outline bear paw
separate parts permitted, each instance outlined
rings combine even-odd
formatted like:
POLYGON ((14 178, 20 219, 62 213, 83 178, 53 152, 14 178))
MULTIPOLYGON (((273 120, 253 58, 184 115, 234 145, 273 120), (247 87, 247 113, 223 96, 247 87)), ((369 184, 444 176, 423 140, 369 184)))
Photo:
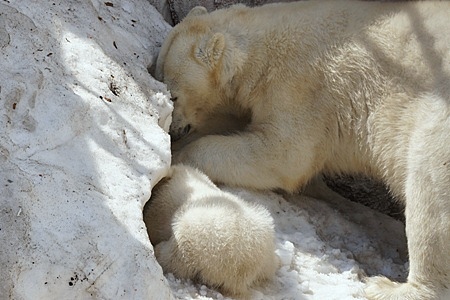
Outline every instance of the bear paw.
POLYGON ((409 282, 405 283, 397 283, 390 280, 384 277, 373 277, 368 279, 367 278, 365 290, 364 288, 365 296, 370 300, 435 300, 439 299, 435 291, 426 286, 419 283, 413 283, 409 282))

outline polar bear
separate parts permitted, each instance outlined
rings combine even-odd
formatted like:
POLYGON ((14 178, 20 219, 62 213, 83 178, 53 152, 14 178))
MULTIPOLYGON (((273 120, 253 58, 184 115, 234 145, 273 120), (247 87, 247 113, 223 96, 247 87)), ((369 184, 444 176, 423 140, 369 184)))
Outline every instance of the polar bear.
POLYGON ((157 60, 155 76, 166 83, 171 92, 174 103, 173 121, 170 132, 174 140, 184 138, 208 128, 211 115, 231 111, 237 116, 250 114, 250 122, 236 134, 207 134, 189 143, 174 155, 174 161, 191 165, 203 171, 215 182, 257 189, 282 189, 296 192, 317 174, 362 173, 382 179, 405 205, 406 229, 410 262, 407 283, 395 283, 384 277, 368 278, 366 294, 369 299, 450 299, 450 3, 429 1, 384 3, 347 1, 302 1, 291 3, 270 4, 255 9, 240 5, 208 13, 202 8, 194 8, 188 16, 170 32, 163 45, 157 60))
POLYGON ((166 273, 172 273, 177 277, 196 280, 234 296, 247 297, 251 294, 249 288, 273 277, 279 265, 279 259, 275 252, 275 237, 273 219, 268 211, 261 206, 249 204, 236 196, 221 190, 211 182, 207 176, 197 170, 187 166, 177 165, 171 167, 169 175, 153 189, 153 195, 144 208, 144 219, 150 239, 155 248, 155 256, 166 273))

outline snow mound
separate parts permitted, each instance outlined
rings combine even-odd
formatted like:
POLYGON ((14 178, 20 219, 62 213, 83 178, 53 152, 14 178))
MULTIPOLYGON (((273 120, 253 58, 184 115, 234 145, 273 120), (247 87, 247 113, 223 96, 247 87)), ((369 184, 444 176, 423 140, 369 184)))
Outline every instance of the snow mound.
POLYGON ((170 123, 171 106, 164 86, 153 79, 147 72, 147 67, 153 60, 169 28, 160 15, 146 0, 112 1, 5 1, 0 4, 0 102, 0 193, 1 197, 0 216, 0 298, 25 299, 152 299, 171 299, 171 292, 159 266, 155 261, 142 218, 142 209, 150 194, 151 188, 165 173, 170 163, 169 137, 166 132, 170 123))

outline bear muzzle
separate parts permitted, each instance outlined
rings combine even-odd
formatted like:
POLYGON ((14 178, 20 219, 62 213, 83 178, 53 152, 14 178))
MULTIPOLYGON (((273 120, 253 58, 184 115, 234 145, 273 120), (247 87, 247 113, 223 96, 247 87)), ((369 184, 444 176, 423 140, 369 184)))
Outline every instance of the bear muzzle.
POLYGON ((187 135, 191 132, 191 125, 189 124, 184 127, 174 128, 173 129, 171 125, 169 132, 171 139, 172 142, 176 141, 187 135))

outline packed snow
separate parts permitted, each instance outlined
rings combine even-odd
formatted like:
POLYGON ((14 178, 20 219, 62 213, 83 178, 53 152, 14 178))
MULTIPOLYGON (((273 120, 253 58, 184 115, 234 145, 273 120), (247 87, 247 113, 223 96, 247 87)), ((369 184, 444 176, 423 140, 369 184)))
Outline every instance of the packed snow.
MULTIPOLYGON (((165 86, 151 78, 147 71, 169 27, 147 0, 67 1, 4 1, 0 5, 0 105, 0 122, 2 129, 0 136, 0 233, 1 249, 0 298, 29 299, 210 299, 230 299, 205 285, 163 274, 155 261, 142 219, 142 207, 150 196, 150 190, 165 173, 170 163, 168 128, 172 108, 165 86)), ((253 290, 252 299, 364 299, 362 292, 364 276, 380 274, 403 281, 407 273, 406 243, 402 223, 365 207, 347 200, 319 185, 306 196, 269 192, 258 192, 221 186, 248 201, 263 204, 275 219, 277 250, 281 265, 274 279, 253 290)))
MULTIPOLYGON (((350 201, 322 187, 325 192, 316 193, 317 197, 329 198, 331 200, 321 200, 311 197, 270 192, 257 192, 221 187, 239 196, 247 201, 260 203, 270 211, 275 221, 277 249, 281 262, 281 266, 274 279, 264 285, 253 290, 252 299, 271 299, 275 300, 288 299, 330 299, 365 299, 362 292, 364 276, 381 274, 397 280, 404 280, 407 268, 403 225, 399 222, 359 204, 350 201)), ((205 286, 176 278, 171 273, 167 277, 174 295, 179 299, 231 299, 205 286)))
POLYGON ((106 2, 66 0, 62 1, 1 1, 0 6, 0 172, 0 299, 144 299, 156 294, 162 299, 171 299, 170 290, 154 257, 142 218, 142 208, 150 196, 151 187, 165 174, 170 163, 169 137, 167 133, 172 107, 165 87, 150 76, 146 67, 155 59, 155 52, 169 28, 157 11, 144 0, 106 2))

